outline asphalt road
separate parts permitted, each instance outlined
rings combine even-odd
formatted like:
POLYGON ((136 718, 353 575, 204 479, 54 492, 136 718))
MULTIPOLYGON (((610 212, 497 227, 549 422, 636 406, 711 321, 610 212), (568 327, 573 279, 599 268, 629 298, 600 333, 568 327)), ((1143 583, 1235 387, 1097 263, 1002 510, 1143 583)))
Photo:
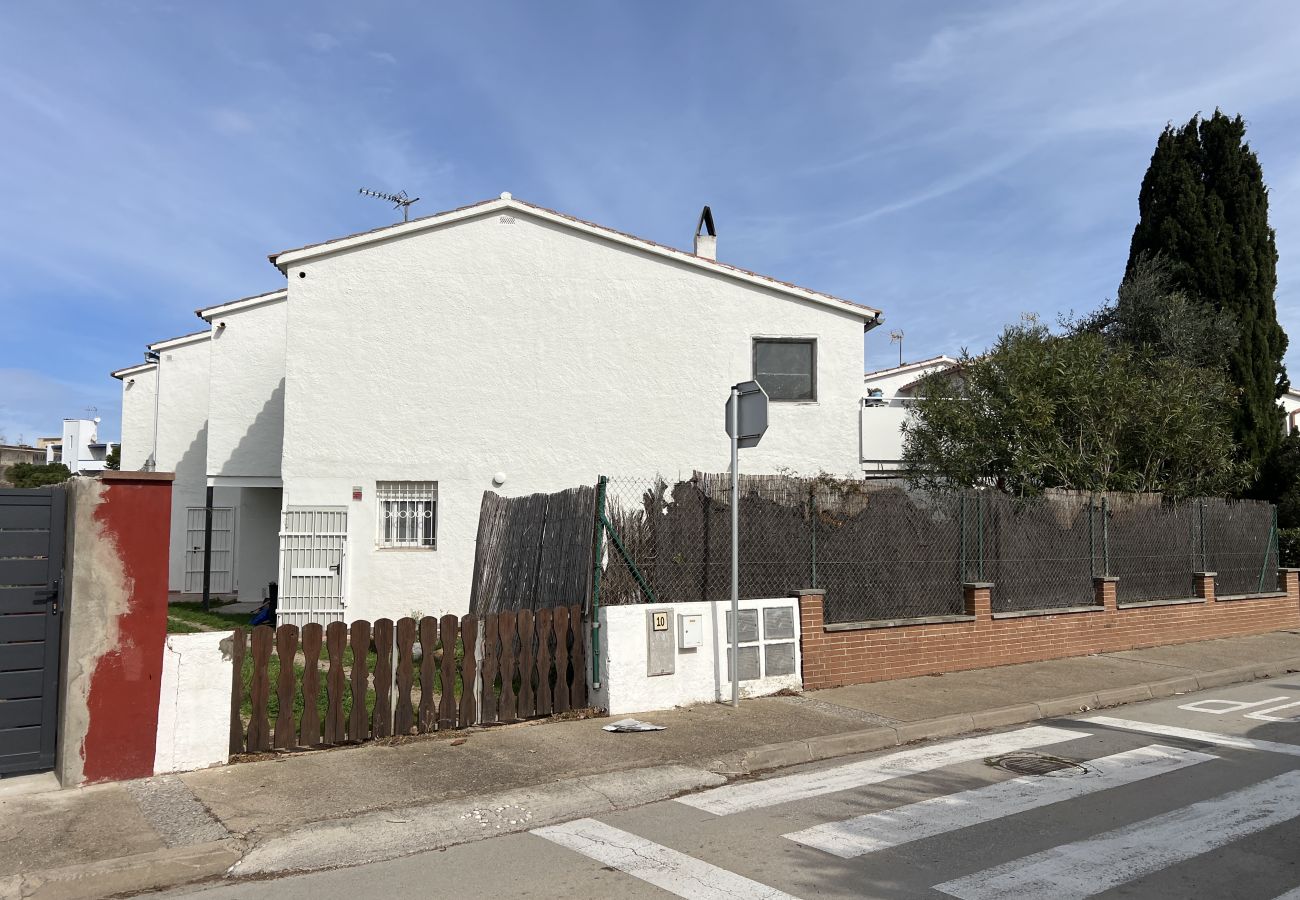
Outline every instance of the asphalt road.
POLYGON ((567 898, 801 898, 850 897, 988 900, 1016 897, 1238 898, 1246 900, 1300 899, 1300 674, 1025 726, 810 765, 628 810, 355 868, 291 877, 173 893, 209 900, 274 896, 279 900, 421 896, 567 898))

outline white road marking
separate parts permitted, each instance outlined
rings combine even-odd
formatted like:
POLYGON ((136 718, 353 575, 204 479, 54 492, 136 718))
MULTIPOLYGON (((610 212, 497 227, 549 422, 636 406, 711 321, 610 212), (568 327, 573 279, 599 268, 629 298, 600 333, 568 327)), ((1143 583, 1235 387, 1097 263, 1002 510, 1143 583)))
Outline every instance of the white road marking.
POLYGON ((1295 701, 1266 709, 1260 710, 1245 714, 1244 718, 1270 722, 1283 722, 1292 723, 1300 721, 1300 716, 1280 717, 1269 715, 1280 710, 1300 706, 1300 701, 1295 701))
POLYGON ((1221 699, 1207 699, 1179 705, 1178 709, 1220 715, 1291 699, 1289 696, 1284 695, 1277 697, 1255 702, 1221 699))
POLYGON ((980 736, 897 752, 889 755, 827 769, 729 785, 678 798, 678 802, 718 815, 724 815, 791 802, 916 774, 960 763, 1031 747, 1065 742, 1091 736, 1087 733, 1046 726, 1035 726, 1007 733, 980 736))
POLYGON ((1218 758, 1191 750, 1152 745, 1089 761, 1089 774, 1053 774, 1022 777, 976 789, 935 797, 908 805, 839 822, 829 823, 784 835, 788 839, 847 859, 1031 810, 1095 792, 1121 786, 1218 758))
POLYGON ((1113 728, 1169 737, 1181 738, 1233 748, 1257 750, 1300 756, 1300 745, 1252 739, 1248 738, 1173 726, 1169 726, 1103 716, 1085 717, 1079 721, 1113 728))
POLYGON ((1273 899, 1275 900, 1300 900, 1300 886, 1273 899))
POLYGON ((1015 897, 1050 897, 1054 900, 1080 900, 1213 850, 1228 843, 1300 815, 1300 771, 1292 771, 1240 790, 1197 803, 1093 837, 1066 844, 935 886, 937 890, 965 900, 998 900, 1015 897))
POLYGON ((773 900, 798 900, 789 894, 590 818, 583 818, 560 825, 535 829, 531 833, 612 867, 675 895, 690 900, 734 900, 739 897, 773 900))

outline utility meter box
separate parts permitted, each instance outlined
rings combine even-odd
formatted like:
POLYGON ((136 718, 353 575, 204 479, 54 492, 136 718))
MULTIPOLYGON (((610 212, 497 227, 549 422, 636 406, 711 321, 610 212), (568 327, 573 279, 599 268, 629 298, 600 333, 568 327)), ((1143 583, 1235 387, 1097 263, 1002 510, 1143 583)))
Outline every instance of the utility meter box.
POLYGON ((671 625, 672 609, 652 609, 646 611, 647 627, 647 676, 671 675, 675 672, 675 650, 671 625))
POLYGON ((702 616, 697 614, 692 615, 686 614, 678 614, 678 649, 692 649, 701 647, 703 643, 703 635, 702 616))

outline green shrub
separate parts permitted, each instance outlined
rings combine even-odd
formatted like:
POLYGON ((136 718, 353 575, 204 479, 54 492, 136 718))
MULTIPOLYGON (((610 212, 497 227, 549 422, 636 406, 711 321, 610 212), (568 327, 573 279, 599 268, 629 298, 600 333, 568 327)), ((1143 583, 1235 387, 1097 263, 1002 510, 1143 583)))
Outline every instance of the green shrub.
POLYGON ((1280 563, 1281 567, 1294 568, 1300 567, 1300 528, 1284 528, 1278 530, 1278 546, 1280 563))

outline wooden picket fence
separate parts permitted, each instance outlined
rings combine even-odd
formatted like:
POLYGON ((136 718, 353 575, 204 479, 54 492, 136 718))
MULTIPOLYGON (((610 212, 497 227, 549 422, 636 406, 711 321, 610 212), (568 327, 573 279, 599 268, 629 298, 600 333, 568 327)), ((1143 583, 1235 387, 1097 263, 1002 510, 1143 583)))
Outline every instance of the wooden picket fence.
POLYGON ((320 748, 381 738, 548 716, 587 707, 586 642, 581 605, 474 616, 365 621, 270 628, 234 629, 229 749, 234 753, 320 748), (418 638, 422 656, 416 660, 414 650, 418 638))

